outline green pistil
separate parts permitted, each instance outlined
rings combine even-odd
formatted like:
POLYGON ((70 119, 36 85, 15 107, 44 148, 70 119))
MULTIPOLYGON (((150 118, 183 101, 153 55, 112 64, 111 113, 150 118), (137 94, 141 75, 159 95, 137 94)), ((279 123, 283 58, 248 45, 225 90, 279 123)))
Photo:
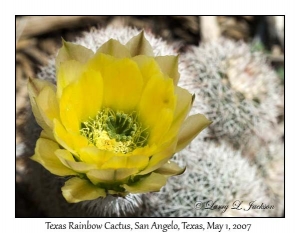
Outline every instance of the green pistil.
POLYGON ((94 119, 90 119, 86 122, 82 122, 80 131, 82 135, 86 137, 89 141, 100 149, 105 150, 124 153, 124 154, 128 153, 132 151, 136 148, 145 146, 147 142, 149 134, 146 129, 138 120, 135 112, 128 114, 121 111, 114 111, 108 108, 106 108, 98 112, 98 113, 94 119))

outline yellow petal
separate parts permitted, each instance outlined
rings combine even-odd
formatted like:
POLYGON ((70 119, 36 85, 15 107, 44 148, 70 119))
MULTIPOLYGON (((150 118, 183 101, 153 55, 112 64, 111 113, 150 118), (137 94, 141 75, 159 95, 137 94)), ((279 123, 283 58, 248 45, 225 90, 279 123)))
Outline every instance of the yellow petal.
POLYGON ((55 92, 56 88, 55 85, 46 80, 36 79, 29 77, 27 85, 28 89, 28 92, 30 97, 34 97, 36 98, 42 90, 43 89, 48 86, 49 87, 53 89, 55 92))
POLYGON ((177 56, 156 56, 155 59, 159 65, 163 73, 167 74, 170 78, 172 78, 175 85, 177 85, 178 81, 179 81, 180 75, 178 71, 178 63, 179 57, 177 56))
POLYGON ((52 129, 53 127, 53 119, 55 118, 59 119, 59 110, 58 103, 56 97, 56 95, 54 91, 50 86, 45 86, 47 87, 44 87, 36 99, 36 102, 40 110, 40 112, 44 120, 48 126, 52 129))
POLYGON ((55 151, 59 149, 59 145, 56 143, 50 140, 42 138, 38 138, 35 150, 35 155, 30 158, 37 162, 38 162, 46 168, 47 170, 56 175, 61 176, 75 175, 78 174, 61 163, 59 159, 55 156, 55 151))
POLYGON ((157 145, 155 144, 151 144, 153 145, 147 145, 141 148, 136 148, 133 152, 132 150, 132 155, 141 155, 149 157, 153 155, 157 149, 157 145))
POLYGON ((173 120, 172 125, 166 136, 164 137, 162 141, 163 143, 168 141, 178 134, 180 128, 183 122, 190 110, 192 104, 193 98, 193 97, 187 90, 176 86, 175 89, 176 97, 177 95, 176 107, 173 120))
POLYGON ((113 183, 123 181, 129 177, 130 175, 134 174, 139 170, 136 168, 120 168, 118 169, 106 169, 96 170, 92 170, 87 173, 87 177, 92 181, 92 183, 96 185, 100 183, 113 183))
POLYGON ((158 64, 155 60, 154 58, 143 55, 139 55, 132 58, 137 64, 140 70, 143 77, 144 86, 144 88, 147 83, 149 79, 153 76, 161 75, 162 76, 163 74, 158 64))
POLYGON ((54 136, 57 142, 63 147, 75 155, 78 155, 78 152, 77 152, 80 148, 88 146, 88 140, 83 136, 79 134, 76 134, 72 132, 67 132, 66 130, 59 120, 55 119, 54 120, 54 136))
POLYGON ((174 140, 172 144, 171 144, 163 150, 158 153, 153 155, 150 159, 148 164, 146 168, 140 172, 139 171, 139 175, 142 175, 147 174, 159 168, 165 164, 173 155, 175 150, 176 142, 176 140, 174 140))
POLYGON ((141 170, 146 167, 149 161, 149 159, 147 156, 141 155, 125 155, 121 154, 121 155, 113 157, 106 162, 105 162, 101 168, 102 169, 106 169, 111 168, 115 169, 122 168, 136 168, 139 170, 141 170))
POLYGON ((207 119, 204 115, 200 114, 196 114, 196 115, 189 116, 184 122, 180 131, 179 137, 176 149, 176 152, 180 151, 188 145, 201 131, 212 123, 212 122, 207 119))
POLYGON ((40 135, 41 138, 48 139, 54 141, 55 141, 54 135, 53 134, 53 130, 50 131, 52 132, 47 132, 44 130, 43 129, 40 135))
POLYGON ((105 68, 115 63, 118 59, 110 55, 106 54, 105 54, 98 52, 91 58, 87 64, 87 70, 91 69, 99 72, 102 73, 105 68))
POLYGON ((105 190, 104 190, 93 185, 93 184, 86 180, 78 178, 79 177, 76 177, 69 179, 62 188, 62 193, 65 199, 70 203, 77 203, 81 201, 92 200, 96 199, 100 197, 105 197, 106 195, 105 190))
POLYGON ((118 41, 114 39, 111 39, 105 43, 100 47, 96 53, 97 54, 101 54, 101 53, 105 54, 110 55, 116 58, 122 58, 131 57, 130 53, 127 47, 118 41))
POLYGON ((143 31, 131 39, 127 42, 126 46, 129 50, 132 57, 139 55, 141 55, 154 56, 152 47, 145 37, 144 35, 144 31, 143 31))
POLYGON ((62 40, 63 45, 61 49, 60 49, 56 58, 56 68, 58 72, 61 63, 70 60, 75 60, 83 64, 87 62, 94 54, 93 51, 83 46, 68 42, 62 40))
POLYGON ((142 193, 158 191, 166 184, 167 179, 164 175, 158 174, 153 172, 148 176, 135 183, 132 185, 128 185, 124 184, 123 186, 126 190, 127 191, 131 193, 142 193))
POLYGON ((63 164, 67 167, 79 173, 86 173, 89 171, 97 168, 96 164, 90 164, 82 162, 77 162, 69 151, 61 149, 60 149, 56 151, 55 154, 61 162, 63 164))
POLYGON ((60 114, 62 122, 66 129, 71 132, 79 132, 81 122, 85 121, 96 116, 102 105, 103 95, 103 83, 102 78, 100 73, 93 70, 88 70, 83 73, 78 82, 71 84, 64 89, 60 102, 60 114))
POLYGON ((81 109, 82 103, 81 99, 77 98, 78 89, 79 89, 76 84, 72 84, 70 85, 64 89, 63 95, 61 97, 59 105, 60 105, 60 117, 61 121, 65 128, 68 132, 79 133, 80 127, 81 122, 80 117, 82 111, 81 109))
POLYGON ((153 142, 154 143, 160 142, 161 143, 165 140, 166 134, 169 130, 171 126, 173 119, 174 112, 166 107, 159 112, 157 113, 158 119, 156 123, 151 129, 149 138, 148 142, 151 146, 153 142))
POLYGON ((84 70, 85 66, 81 63, 79 61, 73 60, 69 60, 62 63, 61 63, 59 71, 57 73, 57 97, 60 98, 61 98, 62 92, 65 87, 74 82, 78 80, 81 76, 84 70))
POLYGON ((87 163, 92 163, 97 165, 97 167, 101 167, 103 164, 104 163, 114 156, 115 156, 115 152, 105 151, 99 149, 94 146, 89 146, 87 147, 80 148, 79 153, 81 160, 87 163))
POLYGON ((158 137, 162 137, 168 130, 173 120, 173 112, 175 108, 176 97, 175 97, 173 84, 172 79, 159 76, 152 76, 148 82, 145 88, 140 101, 139 106, 139 114, 141 121, 145 126, 145 127, 149 127, 150 132, 150 136, 148 142, 150 145, 158 140, 158 137))
POLYGON ((137 105, 141 95, 142 94, 143 80, 141 73, 136 63, 133 61, 127 58, 117 60, 107 55, 102 54, 95 60, 91 61, 89 67, 96 69, 100 71, 103 78, 103 87, 104 85, 103 94, 104 98, 103 102, 103 106, 127 112, 128 111, 132 111, 137 105))
POLYGON ((162 166, 156 170, 154 171, 157 173, 164 175, 172 176, 176 175, 180 175, 181 174, 185 171, 186 167, 182 168, 178 166, 175 162, 169 161, 162 166))
POLYGON ((80 79, 78 83, 77 84, 79 88, 78 89, 77 97, 80 101, 81 99, 81 110, 82 110, 80 119, 83 121, 95 116, 101 108, 103 99, 103 89, 104 91, 103 80, 101 75, 99 72, 92 70, 87 70, 80 79))
POLYGON ((50 135, 52 130, 49 125, 45 122, 44 118, 41 113, 36 101, 36 99, 40 93, 45 87, 49 87, 54 90, 55 90, 55 86, 51 83, 47 81, 37 79, 29 78, 27 86, 31 104, 32 110, 36 120, 39 125, 50 135))

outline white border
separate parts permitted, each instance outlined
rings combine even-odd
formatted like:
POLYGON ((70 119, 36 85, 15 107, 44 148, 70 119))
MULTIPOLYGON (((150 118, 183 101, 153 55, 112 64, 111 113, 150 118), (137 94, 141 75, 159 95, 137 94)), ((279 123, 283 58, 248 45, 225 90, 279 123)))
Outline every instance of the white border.
MULTIPOLYGON (((1 4, 1 16, 2 22, 0 42, 1 46, 1 92, 0 90, 2 110, 0 115, 2 156, 1 193, 2 206, 1 211, 1 227, 5 231, 24 232, 49 232, 45 227, 45 221, 52 221, 58 223, 64 223, 70 221, 80 221, 85 219, 15 219, 14 196, 15 161, 14 155, 15 145, 14 138, 15 114, 14 75, 15 67, 14 48, 15 34, 14 30, 15 14, 68 14, 72 15, 81 14, 123 14, 127 15, 136 14, 182 14, 209 14, 218 15, 237 14, 241 15, 262 14, 286 14, 286 68, 285 72, 286 86, 286 115, 285 119, 286 125, 286 218, 278 219, 249 219, 245 218, 241 219, 234 218, 226 219, 173 219, 177 222, 186 221, 193 223, 205 223, 209 221, 232 224, 237 223, 253 223, 250 232, 297 232, 298 226, 299 207, 297 198, 298 194, 299 179, 295 169, 299 170, 299 124, 299 70, 299 20, 294 16, 299 13, 295 1, 260 1, 254 0, 246 2, 238 0, 232 1, 202 1, 198 0, 192 1, 187 0, 183 1, 174 0, 164 1, 159 0, 143 1, 139 0, 131 1, 118 1, 114 0, 106 1, 62 1, 52 0, 50 1, 12 1, 1 4)), ((154 221, 164 223, 171 221, 171 219, 91 219, 91 221, 100 223, 108 221, 115 222, 124 221, 132 224, 137 221, 150 223, 154 221)), ((101 230, 101 232, 110 232, 113 230, 101 230)), ((70 229, 63 232, 75 232, 70 229)))

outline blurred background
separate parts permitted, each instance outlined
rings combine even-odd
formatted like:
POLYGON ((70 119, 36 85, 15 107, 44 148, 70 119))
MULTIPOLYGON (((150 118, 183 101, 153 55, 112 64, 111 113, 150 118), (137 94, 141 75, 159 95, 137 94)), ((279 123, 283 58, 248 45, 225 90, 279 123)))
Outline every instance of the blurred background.
MULTIPOLYGON (((36 211, 30 204, 30 200, 26 199, 27 193, 26 187, 22 185, 22 171, 24 171, 24 162, 21 155, 24 149, 24 128, 26 125, 26 120, 29 102, 27 92, 27 83, 28 77, 36 77, 42 66, 46 66, 49 58, 56 55, 57 51, 61 46, 61 37, 68 41, 74 41, 76 37, 80 37, 85 31, 89 31, 93 27, 100 29, 111 25, 118 26, 130 26, 152 32, 155 36, 160 37, 170 43, 176 43, 179 47, 179 51, 183 53, 187 51, 192 45, 197 46, 207 42, 217 41, 221 36, 236 41, 243 41, 250 45, 252 51, 257 51, 263 53, 267 59, 266 62, 275 72, 279 82, 282 87, 284 86, 284 16, 17 16, 16 19, 16 157, 16 166, 17 200, 25 200, 16 203, 19 205, 17 215, 26 217, 26 213, 21 213, 22 210, 31 211, 36 211)), ((282 104, 281 112, 277 117, 277 123, 280 127, 283 139, 284 132, 283 128, 284 120, 284 107, 282 104)), ((280 178, 281 185, 279 189, 282 189, 283 181, 283 163, 280 163, 280 178)))

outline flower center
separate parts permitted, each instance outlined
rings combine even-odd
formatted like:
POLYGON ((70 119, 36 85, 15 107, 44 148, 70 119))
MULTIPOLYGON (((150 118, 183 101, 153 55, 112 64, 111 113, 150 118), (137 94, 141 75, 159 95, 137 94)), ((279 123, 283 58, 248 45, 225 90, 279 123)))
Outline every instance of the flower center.
POLYGON ((95 118, 81 123, 81 135, 85 136, 89 141, 91 143, 101 150, 113 151, 117 153, 124 153, 124 154, 132 152, 136 148, 145 146, 149 135, 146 128, 142 126, 138 120, 135 112, 128 114, 121 111, 115 111, 109 108, 105 108, 98 112, 95 118))

